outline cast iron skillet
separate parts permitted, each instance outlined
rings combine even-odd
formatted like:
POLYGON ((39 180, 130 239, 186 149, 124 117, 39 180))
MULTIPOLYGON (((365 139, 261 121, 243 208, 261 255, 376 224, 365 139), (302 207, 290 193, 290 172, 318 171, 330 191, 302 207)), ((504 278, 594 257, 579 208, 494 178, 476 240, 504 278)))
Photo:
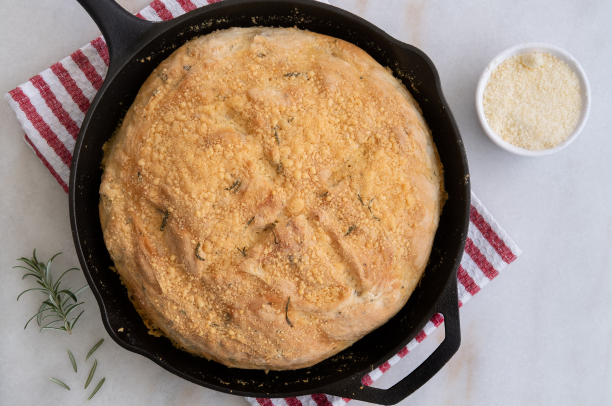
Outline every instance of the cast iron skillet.
POLYGON ((78 0, 100 27, 111 53, 109 71, 85 118, 75 147, 70 178, 70 217, 76 250, 85 275, 100 307, 103 321, 110 336, 121 346, 149 358, 172 373, 197 384, 226 393, 254 397, 289 397, 315 393, 324 393, 381 404, 395 404, 414 392, 434 375, 456 352, 460 343, 456 271, 462 256, 469 221, 470 191, 467 160, 459 132, 442 92, 437 71, 428 57, 415 47, 399 42, 365 20, 335 7, 309 0, 228 0, 201 8, 173 20, 161 23, 151 23, 134 17, 112 0, 78 0), (291 27, 295 26, 342 39, 361 47, 384 66, 390 67, 404 82, 422 108, 424 116, 432 131, 445 171, 445 184, 449 197, 442 214, 429 263, 421 282, 403 309, 391 320, 344 351, 312 367, 292 371, 272 372, 229 368, 177 349, 166 339, 151 336, 130 301, 117 275, 108 268, 113 265, 104 243, 98 214, 99 188, 101 177, 102 146, 114 132, 145 80, 155 67, 186 41, 213 31, 237 26, 247 27, 256 25, 291 27), (445 316, 445 340, 423 364, 391 388, 384 390, 362 385, 361 378, 394 355, 414 337, 437 311, 445 316))

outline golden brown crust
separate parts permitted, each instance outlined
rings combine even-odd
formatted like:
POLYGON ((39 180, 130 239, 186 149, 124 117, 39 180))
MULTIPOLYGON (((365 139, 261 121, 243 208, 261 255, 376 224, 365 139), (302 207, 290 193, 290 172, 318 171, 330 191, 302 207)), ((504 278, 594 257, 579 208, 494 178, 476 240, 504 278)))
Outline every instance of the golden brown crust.
POLYGON ((441 168, 431 136, 418 107, 403 85, 362 50, 344 41, 296 29, 235 28, 200 37, 183 46, 157 68, 143 86, 110 148, 100 190, 100 215, 105 241, 117 268, 140 310, 171 339, 191 352, 233 367, 268 369, 294 369, 312 365, 344 349, 397 313, 417 285, 428 260, 443 200, 441 168))

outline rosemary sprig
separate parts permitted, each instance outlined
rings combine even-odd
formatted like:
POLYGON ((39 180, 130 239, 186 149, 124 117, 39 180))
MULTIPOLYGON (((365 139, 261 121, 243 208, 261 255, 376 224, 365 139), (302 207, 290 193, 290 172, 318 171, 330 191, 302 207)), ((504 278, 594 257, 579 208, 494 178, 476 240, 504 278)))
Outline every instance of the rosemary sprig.
POLYGON ((86 357, 86 362, 92 354, 101 346, 104 341, 104 339, 102 339, 96 343, 89 352, 87 356, 86 357))
POLYGON ((51 381, 68 390, 71 390, 66 384, 59 380, 54 378, 49 378, 51 381))
POLYGON ((75 373, 77 373, 77 367, 75 359, 73 355, 69 349, 67 351, 72 365, 75 373))
POLYGON ((90 396, 87 400, 88 401, 94 397, 94 396, 102 386, 105 381, 105 378, 103 378, 98 384, 90 396))
POLYGON ((65 274, 79 268, 73 268, 66 270, 54 283, 51 272, 51 263, 60 253, 53 256, 47 263, 39 262, 36 256, 36 250, 34 250, 33 255, 31 259, 21 258, 18 260, 25 263, 28 267, 20 266, 13 267, 25 269, 28 273, 25 274, 22 279, 28 276, 33 276, 41 287, 28 289, 22 292, 17 298, 17 300, 25 293, 29 291, 40 291, 48 296, 48 300, 43 301, 37 313, 29 319, 24 328, 35 318, 41 327, 40 331, 51 329, 65 331, 71 334, 73 328, 76 323, 83 313, 83 311, 75 318, 69 319, 69 315, 84 302, 77 302, 76 296, 89 287, 86 285, 74 292, 71 291, 71 288, 59 290, 62 278, 65 274), (42 321, 51 316, 52 321, 43 326, 42 321), (53 325, 60 322, 63 324, 58 327, 53 325), (70 298, 74 301, 69 304, 70 298))
POLYGON ((85 390, 89 385, 95 373, 97 366, 97 359, 95 359, 94 363, 90 371, 84 387, 85 390))

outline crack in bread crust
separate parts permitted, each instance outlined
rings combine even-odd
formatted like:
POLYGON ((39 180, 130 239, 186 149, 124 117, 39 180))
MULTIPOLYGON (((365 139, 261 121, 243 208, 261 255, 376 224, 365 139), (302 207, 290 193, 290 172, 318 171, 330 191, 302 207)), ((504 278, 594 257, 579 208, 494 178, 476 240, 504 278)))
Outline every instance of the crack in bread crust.
POLYGON ((339 352, 391 318, 403 307, 422 275, 430 253, 444 199, 442 170, 431 135, 417 105, 404 86, 360 48, 337 39, 292 28, 233 28, 194 39, 176 51, 154 71, 142 87, 117 134, 107 146, 101 189, 100 215, 106 245, 134 303, 147 322, 185 350, 232 367, 280 370, 307 367, 339 352))

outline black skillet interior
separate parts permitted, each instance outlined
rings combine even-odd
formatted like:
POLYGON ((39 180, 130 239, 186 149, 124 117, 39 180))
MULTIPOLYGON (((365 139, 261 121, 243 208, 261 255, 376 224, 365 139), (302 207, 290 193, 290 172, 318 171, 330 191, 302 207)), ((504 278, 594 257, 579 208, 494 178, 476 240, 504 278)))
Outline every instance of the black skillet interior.
MULTIPOLYGON (((363 19, 337 8, 307 0, 227 0, 191 12, 172 21, 156 25, 153 29, 140 25, 145 37, 130 39, 132 46, 120 44, 116 37, 109 42, 111 53, 110 71, 84 122, 75 148, 70 181, 70 207, 73 236, 82 267, 101 308, 102 318, 109 335, 123 347, 146 356, 173 373, 198 384, 227 393, 263 397, 281 397, 323 392, 385 404, 396 403, 417 389, 448 361, 459 345, 459 332, 456 289, 456 271, 463 251, 469 218, 470 192, 467 162, 459 131, 442 94, 439 79, 433 63, 418 49, 395 40, 363 19), (419 104, 430 128, 445 170, 445 184, 449 198, 444 208, 429 264, 422 280, 404 308, 390 321, 341 353, 312 367, 294 371, 270 372, 230 368, 196 357, 177 349, 165 338, 151 337, 127 296, 118 276, 108 268, 113 265, 104 243, 98 215, 99 187, 101 176, 102 147, 118 126, 142 84, 154 68, 186 41, 219 29, 254 26, 296 27, 343 39, 362 48, 384 66, 390 67, 398 78, 402 79, 419 104), (383 363, 411 340, 437 310, 445 313, 447 326, 446 349, 427 365, 413 373, 421 377, 409 384, 405 379, 401 393, 364 388, 360 390, 362 376, 383 363)), ((92 0, 79 0, 95 18, 100 19, 102 14, 92 0)), ((116 25, 125 23, 114 19, 116 25)))

